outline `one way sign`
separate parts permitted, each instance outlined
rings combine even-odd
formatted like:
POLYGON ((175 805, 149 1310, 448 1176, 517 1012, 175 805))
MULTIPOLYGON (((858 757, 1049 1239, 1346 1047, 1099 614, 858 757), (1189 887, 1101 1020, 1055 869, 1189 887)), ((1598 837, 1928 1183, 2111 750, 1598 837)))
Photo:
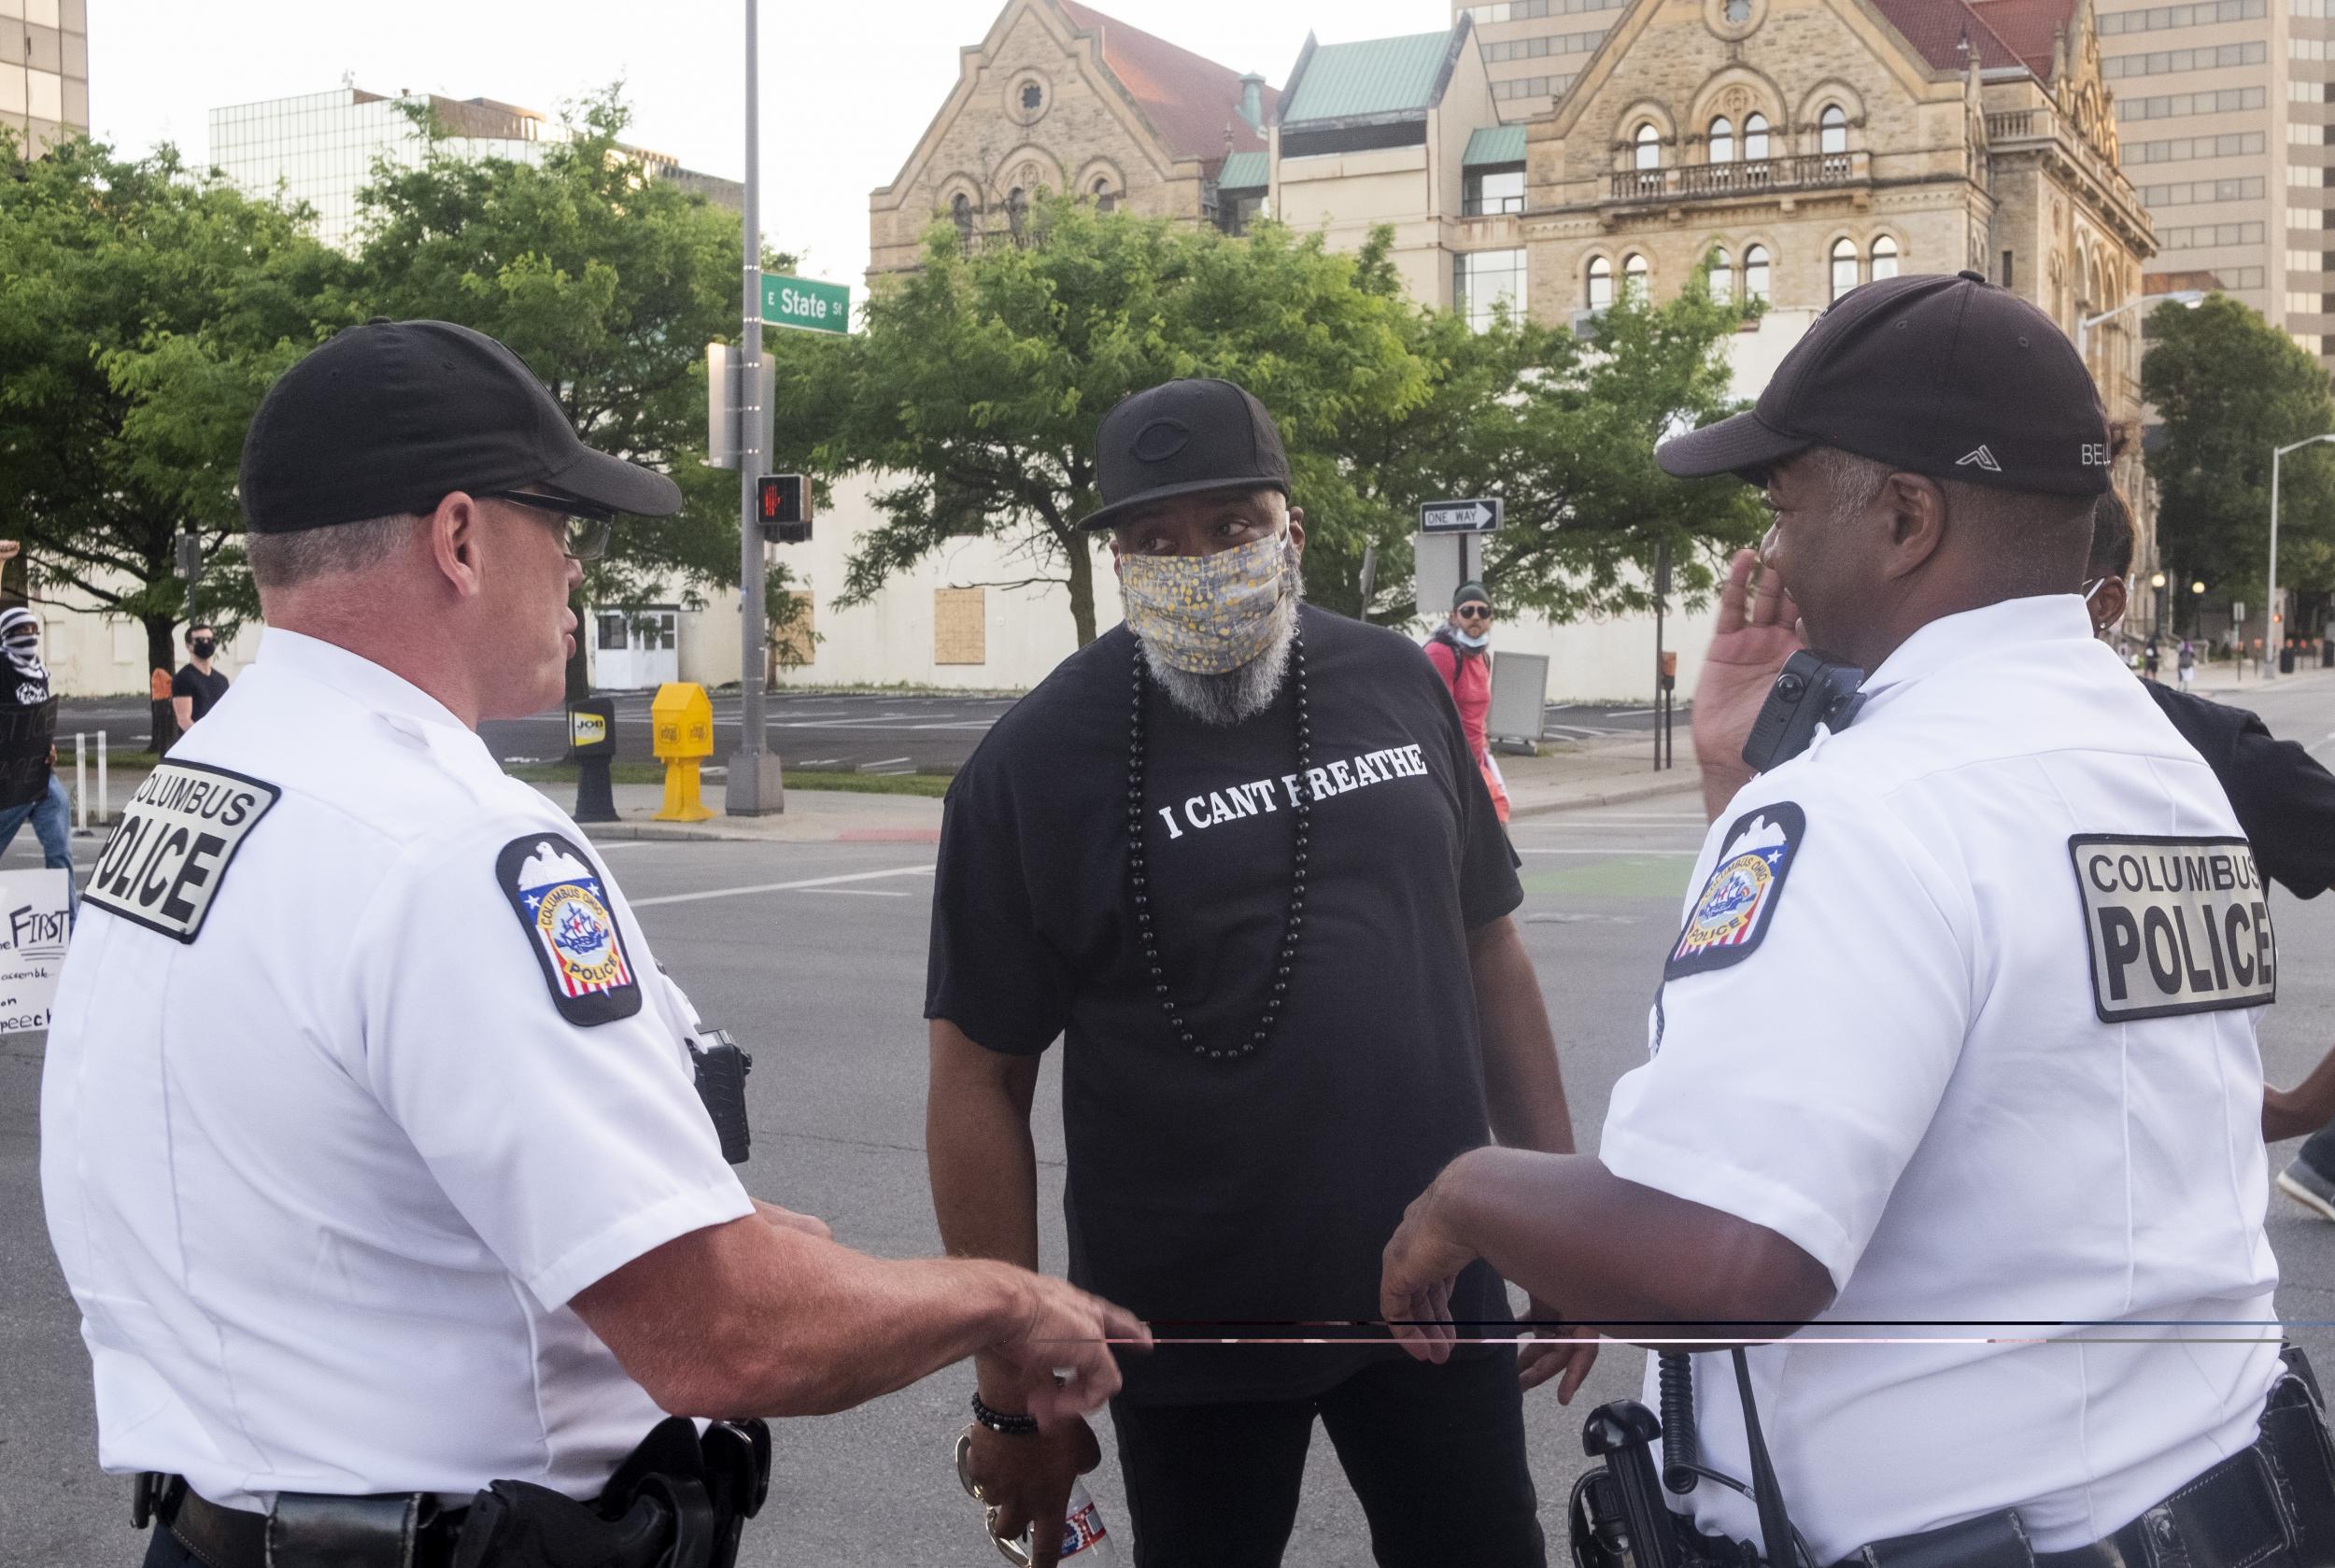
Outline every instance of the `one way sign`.
POLYGON ((1423 503, 1421 509, 1421 530, 1428 534, 1487 532, 1495 530, 1502 521, 1502 501, 1495 499, 1446 500, 1423 503))

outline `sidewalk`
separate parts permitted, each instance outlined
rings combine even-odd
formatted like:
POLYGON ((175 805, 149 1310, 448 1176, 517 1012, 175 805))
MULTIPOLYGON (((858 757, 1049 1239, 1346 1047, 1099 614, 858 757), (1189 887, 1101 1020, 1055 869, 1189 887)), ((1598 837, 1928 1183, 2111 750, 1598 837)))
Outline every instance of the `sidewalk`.
MULTIPOLYGON (((663 798, 660 786, 618 784, 613 789, 621 822, 584 825, 588 837, 602 841, 749 841, 800 843, 853 842, 938 843, 942 811, 941 800, 918 797, 788 789, 785 812, 759 817, 715 816, 695 825, 652 820, 663 798)), ((1658 774, 1651 770, 1651 735, 1592 743, 1544 742, 1544 756, 1499 758, 1515 815, 1535 815, 1678 795, 1691 796, 1700 784, 1682 718, 1676 730, 1677 766, 1658 774)), ((544 784, 536 786, 563 809, 572 809, 576 789, 573 784, 544 784)), ((708 805, 718 807, 722 791, 712 782, 701 792, 708 805)))
MULTIPOLYGON (((2237 702, 2240 694, 2335 682, 2335 669, 2322 669, 2314 659, 2307 667, 2299 661, 2295 674, 2273 677, 2267 682, 2259 675, 2257 661, 2248 661, 2242 671, 2234 661, 2223 660, 2198 664, 2192 690, 2201 695, 2211 695, 2218 700, 2237 702)), ((2165 685, 2174 685, 2172 668, 2161 670, 2165 685)))
MULTIPOLYGON (((814 843, 843 842, 892 842, 938 844, 943 801, 926 797, 786 789, 785 812, 758 817, 729 817, 719 812, 723 785, 714 781, 702 787, 702 798, 717 814, 703 822, 689 824, 652 820, 662 802, 662 785, 619 784, 612 789, 621 822, 582 825, 587 836, 600 841, 627 840, 814 843)), ((566 811, 573 808, 576 785, 561 783, 535 786, 566 811)))

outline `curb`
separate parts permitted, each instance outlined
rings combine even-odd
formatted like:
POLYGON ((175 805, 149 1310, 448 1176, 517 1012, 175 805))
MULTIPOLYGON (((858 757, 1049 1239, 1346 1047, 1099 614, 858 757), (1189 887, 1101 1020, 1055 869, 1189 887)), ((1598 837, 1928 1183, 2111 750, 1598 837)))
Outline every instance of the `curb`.
POLYGON ((1699 791, 1701 786, 1699 770, 1685 778, 1616 788, 1598 793, 1532 805, 1511 804, 1511 818, 1553 814, 1573 811, 1624 804, 1699 791))

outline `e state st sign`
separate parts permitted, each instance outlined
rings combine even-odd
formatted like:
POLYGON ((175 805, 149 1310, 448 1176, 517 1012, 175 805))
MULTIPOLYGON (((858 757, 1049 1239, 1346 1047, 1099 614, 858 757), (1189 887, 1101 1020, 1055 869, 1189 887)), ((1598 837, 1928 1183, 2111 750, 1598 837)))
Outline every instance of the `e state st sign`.
POLYGON ((765 324, 841 334, 848 332, 850 322, 849 289, 845 286, 783 275, 766 275, 762 278, 762 318, 765 324))

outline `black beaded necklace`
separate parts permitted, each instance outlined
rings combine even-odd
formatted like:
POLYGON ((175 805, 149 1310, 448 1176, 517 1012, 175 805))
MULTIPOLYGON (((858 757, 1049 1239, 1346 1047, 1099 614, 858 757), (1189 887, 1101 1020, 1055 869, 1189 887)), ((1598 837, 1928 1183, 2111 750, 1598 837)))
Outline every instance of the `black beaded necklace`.
POLYGON ((1211 1060, 1246 1057, 1266 1042, 1279 1021, 1293 973, 1295 954, 1303 924, 1309 854, 1310 803, 1305 784, 1310 762, 1309 698, 1302 636, 1293 635, 1290 667, 1295 697, 1296 775, 1300 782, 1294 808, 1295 818, 1291 893, 1282 938, 1274 963, 1269 993, 1257 1024, 1245 1039, 1220 1050, 1200 1043, 1173 997, 1164 973, 1149 894, 1145 841, 1146 760, 1145 756, 1146 672, 1139 646, 1133 658, 1132 710, 1128 756, 1127 862, 1137 927, 1155 997, 1172 1033, 1196 1054, 1211 1060))

